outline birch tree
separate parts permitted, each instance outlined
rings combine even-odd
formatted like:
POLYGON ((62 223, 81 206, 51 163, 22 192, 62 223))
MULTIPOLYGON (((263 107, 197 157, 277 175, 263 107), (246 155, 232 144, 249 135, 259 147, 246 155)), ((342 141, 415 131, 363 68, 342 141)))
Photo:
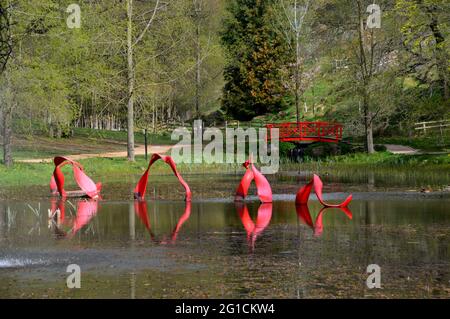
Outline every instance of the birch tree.
POLYGON ((294 94, 295 100, 296 116, 297 122, 300 122, 300 106, 302 74, 302 33, 304 30, 304 23, 310 7, 310 0, 279 0, 278 5, 278 12, 277 19, 278 25, 285 38, 290 51, 294 58, 293 69, 293 86, 292 90, 294 94))
POLYGON ((9 91, 10 88, 9 83, 9 77, 5 71, 12 54, 12 45, 10 5, 9 1, 1 0, 0 3, 0 76, 5 75, 6 78, 0 79, 0 83, 3 80, 3 90, 0 90, 0 110, 1 116, 0 116, 3 141, 3 164, 8 167, 12 165, 12 156, 11 143, 12 133, 11 129, 12 113, 12 108, 9 91))
POLYGON ((134 125, 134 105, 135 83, 134 51, 136 46, 140 44, 144 37, 151 27, 157 13, 157 12, 167 5, 165 4, 160 4, 160 0, 156 0, 156 2, 149 18, 144 28, 137 37, 134 37, 133 30, 134 29, 133 22, 133 0, 126 0, 127 8, 127 65, 128 93, 127 116, 127 157, 129 161, 135 161, 134 125))

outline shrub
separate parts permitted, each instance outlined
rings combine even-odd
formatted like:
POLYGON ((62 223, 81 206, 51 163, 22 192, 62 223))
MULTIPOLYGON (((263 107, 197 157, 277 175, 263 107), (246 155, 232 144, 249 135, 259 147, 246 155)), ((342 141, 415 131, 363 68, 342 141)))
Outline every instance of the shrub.
POLYGON ((387 151, 387 149, 385 145, 379 144, 378 144, 374 145, 374 147, 375 151, 379 152, 383 152, 387 151))
POLYGON ((285 158, 290 156, 290 152, 297 146, 293 143, 287 142, 280 142, 279 145, 279 153, 280 157, 285 157, 285 158))

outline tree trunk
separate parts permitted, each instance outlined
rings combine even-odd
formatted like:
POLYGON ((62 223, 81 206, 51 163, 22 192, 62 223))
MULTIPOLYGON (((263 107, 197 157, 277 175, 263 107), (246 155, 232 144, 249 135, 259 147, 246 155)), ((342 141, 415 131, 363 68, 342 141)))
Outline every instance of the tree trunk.
POLYGON ((366 131, 367 149, 367 153, 371 154, 375 153, 374 147, 373 136, 373 130, 372 121, 371 118, 368 122, 366 131))
POLYGON ((373 141, 373 131, 372 118, 370 114, 367 95, 366 92, 363 98, 364 118, 365 133, 366 137, 365 141, 366 151, 369 155, 375 153, 373 141))
POLYGON ((58 139, 62 138, 62 129, 60 125, 57 125, 56 130, 56 138, 58 139))
POLYGON ((12 120, 13 102, 14 104, 13 98, 13 94, 11 86, 10 75, 9 77, 8 71, 5 71, 6 81, 6 92, 7 92, 2 111, 3 113, 2 119, 3 121, 2 125, 3 145, 3 162, 6 167, 10 167, 13 163, 12 156, 12 120))
POLYGON ((298 93, 299 87, 299 75, 298 64, 298 60, 296 63, 295 80, 295 99, 296 111, 296 115, 297 123, 300 122, 299 103, 299 91, 298 93))
POLYGON ((127 32, 127 49, 128 71, 128 94, 127 119, 127 156, 129 161, 135 161, 134 144, 134 75, 133 54, 132 31, 132 11, 133 5, 132 0, 127 0, 127 15, 128 19, 127 32))
POLYGON ((431 7, 426 7, 427 11, 431 17, 431 21, 429 25, 434 37, 435 41, 435 47, 437 67, 438 72, 441 84, 443 88, 444 99, 447 100, 450 98, 449 87, 448 71, 447 62, 448 64, 447 52, 444 45, 445 41, 444 35, 439 28, 439 24, 436 15, 434 11, 431 7))
POLYGON ((296 24, 295 31, 296 49, 295 47, 296 53, 295 74, 295 97, 296 111, 296 115, 297 123, 300 122, 299 103, 300 103, 299 99, 300 77, 300 36, 299 23, 297 13, 297 2, 296 0, 294 4, 295 24, 296 24))
POLYGON ((12 160, 12 127, 11 123, 12 119, 12 112, 11 105, 7 105, 11 102, 8 101, 3 116, 3 135, 3 161, 5 166, 8 167, 12 166, 13 161, 12 160))
POLYGON ((200 100, 201 70, 200 68, 201 64, 201 55, 200 34, 200 18, 199 16, 200 8, 197 10, 196 8, 197 14, 196 39, 196 61, 197 59, 196 68, 196 83, 195 102, 196 114, 197 118, 200 118, 200 100))

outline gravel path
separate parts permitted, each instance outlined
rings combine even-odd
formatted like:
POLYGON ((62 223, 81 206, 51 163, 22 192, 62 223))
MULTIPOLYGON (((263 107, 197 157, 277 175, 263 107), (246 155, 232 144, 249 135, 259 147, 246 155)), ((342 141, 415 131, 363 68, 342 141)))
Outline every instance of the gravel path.
MULTIPOLYGON (((77 160, 89 158, 114 158, 127 157, 127 151, 120 151, 118 152, 91 153, 90 154, 62 155, 68 157, 73 160, 77 160)), ((154 146, 148 145, 148 154, 158 153, 161 154, 166 153, 174 146, 170 145, 162 145, 154 146)), ((27 163, 49 163, 53 162, 53 157, 51 158, 28 159, 24 160, 17 160, 14 162, 27 163)), ((145 147, 142 145, 135 147, 135 155, 145 155, 145 147)))
POLYGON ((416 154, 420 151, 418 150, 408 146, 391 144, 385 144, 387 151, 388 151, 394 154, 416 154))

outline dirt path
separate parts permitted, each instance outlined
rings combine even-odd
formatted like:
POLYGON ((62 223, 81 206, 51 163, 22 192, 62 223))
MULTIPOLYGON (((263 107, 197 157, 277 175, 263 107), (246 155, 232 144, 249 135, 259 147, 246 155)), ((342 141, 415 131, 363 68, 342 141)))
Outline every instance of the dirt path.
MULTIPOLYGON (((91 158, 114 158, 127 157, 127 151, 119 151, 117 152, 90 153, 86 154, 67 155, 63 155, 66 156, 73 160, 77 160, 91 158)), ((156 153, 163 154, 168 152, 173 146, 171 145, 153 145, 155 146, 148 145, 148 154, 156 153)), ((28 159, 22 160, 17 160, 14 162, 25 163, 50 163, 53 161, 53 157, 51 158, 28 159)), ((140 145, 135 147, 135 155, 145 155, 145 147, 142 145, 140 145)))
POLYGON ((391 144, 385 144, 387 151, 392 153, 395 154, 415 154, 419 153, 419 150, 413 148, 408 146, 391 144))

